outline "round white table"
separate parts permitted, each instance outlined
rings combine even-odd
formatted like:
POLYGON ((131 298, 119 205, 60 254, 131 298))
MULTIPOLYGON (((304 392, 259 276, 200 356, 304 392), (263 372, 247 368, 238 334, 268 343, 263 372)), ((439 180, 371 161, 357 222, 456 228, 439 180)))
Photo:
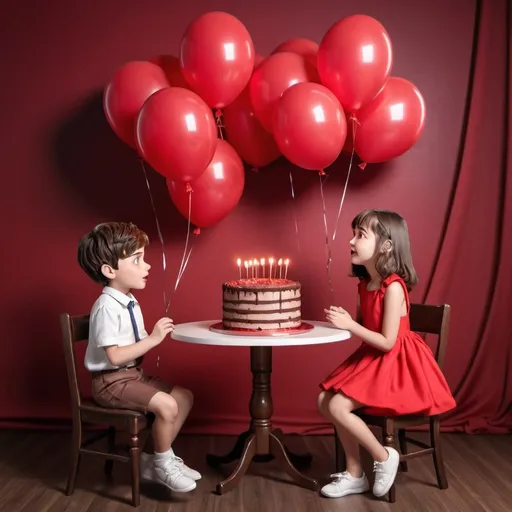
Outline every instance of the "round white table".
POLYGON ((318 492, 319 484, 317 480, 305 476, 297 470, 296 466, 310 465, 311 461, 311 454, 298 455, 289 452, 284 443, 284 436, 281 430, 272 428, 273 407, 271 389, 272 355, 272 346, 290 346, 311 345, 338 342, 349 339, 351 335, 349 331, 336 329, 326 322, 306 321, 306 323, 313 325, 313 329, 299 334, 283 336, 264 336, 234 335, 211 331, 209 327, 219 322, 218 320, 193 322, 176 325, 171 337, 178 341, 197 344, 227 346, 249 346, 250 350, 251 371, 253 375, 253 384, 249 407, 251 418, 249 429, 241 434, 230 453, 223 456, 207 455, 207 462, 214 467, 238 460, 238 464, 229 477, 217 485, 217 493, 222 494, 237 486, 253 459, 259 462, 266 462, 275 458, 289 475, 300 485, 318 492))

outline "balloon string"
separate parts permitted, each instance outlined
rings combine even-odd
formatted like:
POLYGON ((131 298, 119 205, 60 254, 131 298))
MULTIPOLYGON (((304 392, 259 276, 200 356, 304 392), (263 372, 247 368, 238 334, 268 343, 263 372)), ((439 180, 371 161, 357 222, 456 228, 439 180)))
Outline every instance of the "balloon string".
POLYGON ((289 174, 291 191, 292 201, 292 206, 294 218, 296 236, 298 251, 300 254, 301 252, 298 225, 296 209, 295 197, 294 186, 293 182, 292 171, 290 170, 289 174))
POLYGON ((187 256, 184 263, 181 273, 180 273, 176 284, 175 291, 177 287, 188 264, 195 242, 195 238, 192 242, 192 243, 187 256))
POLYGON ((148 191, 153 212, 157 229, 158 234, 162 249, 162 262, 164 273, 166 269, 166 261, 165 246, 155 206, 154 201, 152 194, 151 189, 143 159, 140 159, 141 164, 145 179, 146 184, 148 191))
MULTIPOLYGON (((140 158, 141 165, 150 199, 158 234, 161 245, 162 253, 162 264, 164 276, 164 283, 168 280, 165 278, 166 268, 166 262, 165 245, 157 214, 151 189, 146 169, 144 164, 144 160, 140 158)), ((170 302, 167 302, 167 296, 165 288, 165 284, 164 287, 163 294, 165 314, 166 316, 170 302)), ((156 367, 159 368, 159 359, 161 358, 157 355, 156 367)))
POLYGON ((332 282, 332 275, 331 271, 332 261, 332 256, 330 244, 329 239, 327 219, 326 207, 324 194, 323 189, 324 184, 328 177, 325 173, 323 174, 327 177, 323 178, 321 173, 319 173, 320 186, 321 200, 322 198, 323 215, 325 235, 327 255, 327 262, 326 267, 329 286, 331 297, 331 304, 334 304, 334 292, 332 282))
POLYGON ((344 202, 351 172, 355 150, 356 131, 358 122, 355 116, 351 116, 350 120, 352 121, 352 150, 346 179, 340 203, 336 221, 333 235, 331 240, 335 241, 336 236, 340 217, 344 202))
MULTIPOLYGON (((176 280, 174 288, 174 292, 176 291, 184 271, 188 263, 188 258, 190 257, 190 253, 188 253, 188 246, 190 237, 191 225, 192 196, 193 189, 187 182, 186 186, 186 190, 189 196, 188 201, 188 206, 187 233, 185 246, 182 258, 176 280)), ((170 306, 170 299, 167 304, 166 313, 170 306)))

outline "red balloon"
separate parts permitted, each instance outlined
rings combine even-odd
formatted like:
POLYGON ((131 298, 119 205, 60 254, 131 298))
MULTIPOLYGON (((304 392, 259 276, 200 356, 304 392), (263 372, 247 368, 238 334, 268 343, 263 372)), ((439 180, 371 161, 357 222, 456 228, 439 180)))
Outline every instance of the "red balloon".
POLYGON ((272 53, 273 54, 281 52, 289 52, 296 53, 306 58, 316 69, 317 65, 317 57, 319 46, 318 44, 311 40, 302 38, 298 38, 296 39, 292 39, 285 42, 278 46, 272 53))
POLYGON ((380 94, 357 114, 360 125, 356 129, 355 149, 361 159, 369 163, 382 162, 396 157, 402 154, 412 147, 419 138, 424 128, 426 113, 426 107, 425 102, 420 92, 411 82, 399 77, 391 77, 380 94))
POLYGON ((222 12, 210 12, 201 16, 189 25, 181 42, 180 63, 184 77, 194 91, 198 93, 211 108, 222 108, 231 103, 241 92, 247 84, 251 76, 254 66, 255 54, 252 39, 246 28, 235 16, 222 12))
MULTIPOLYGON (((229 143, 223 140, 219 140, 214 157, 202 175, 190 183, 192 190, 191 221, 196 227, 205 228, 212 226, 226 217, 238 203, 243 192, 245 179, 243 163, 237 153, 229 143)), ((168 189, 172 200, 181 214, 188 220, 189 206, 189 192, 183 183, 167 180, 168 189)))
POLYGON ((234 102, 225 108, 223 112, 223 119, 228 141, 232 144, 242 159, 250 165, 254 167, 264 167, 280 157, 281 154, 277 146, 272 134, 265 130, 255 115, 250 98, 249 86, 247 86, 234 102))
MULTIPOLYGON (((353 138, 353 126, 354 122, 355 121, 350 118, 350 114, 345 113, 345 115, 347 122, 347 134, 346 139, 344 145, 342 149, 342 152, 347 153, 352 153, 353 149, 354 149, 353 138)), ((356 133, 357 131, 357 124, 356 126, 356 133)))
POLYGON ((331 27, 324 37, 320 45, 318 53, 318 71, 322 83, 330 89, 340 101, 345 110, 352 113, 357 111, 363 106, 373 100, 385 84, 390 75, 393 61, 391 40, 384 27, 374 18, 364 15, 353 15, 340 20, 331 27))
POLYGON ((285 157, 297 166, 310 170, 320 170, 332 164, 340 154, 346 138, 347 130, 345 115, 339 102, 332 92, 320 84, 308 83, 300 83, 294 85, 284 92, 276 107, 273 122, 274 132, 277 144, 285 157))
POLYGON ((255 55, 255 59, 254 68, 256 68, 265 58, 261 55, 256 53, 255 55))
POLYGON ((157 65, 162 68, 165 74, 170 85, 174 87, 180 87, 184 88, 189 89, 189 86, 182 74, 180 67, 179 59, 175 56, 171 55, 162 55, 152 58, 151 62, 157 65))
POLYGON ((302 56, 295 53, 285 52, 280 52, 266 58, 254 71, 253 75, 250 82, 250 95, 255 114, 258 119, 267 131, 272 132, 272 121, 274 110, 276 103, 285 91, 291 86, 298 83, 307 82, 320 82, 315 68, 302 56))
POLYGON ((135 125, 138 114, 144 103, 151 95, 160 90, 169 87, 169 83, 163 70, 154 63, 143 61, 133 61, 125 64, 118 69, 104 91, 103 106, 108 122, 114 131, 124 142, 136 149, 135 132, 135 125))
POLYGON ((217 133, 216 124, 211 110, 201 98, 190 90, 176 87, 171 87, 155 93, 144 105, 137 120, 136 132, 137 146, 144 159, 157 171, 168 178, 178 181, 187 182, 193 180, 202 174, 213 157, 217 142, 217 133))

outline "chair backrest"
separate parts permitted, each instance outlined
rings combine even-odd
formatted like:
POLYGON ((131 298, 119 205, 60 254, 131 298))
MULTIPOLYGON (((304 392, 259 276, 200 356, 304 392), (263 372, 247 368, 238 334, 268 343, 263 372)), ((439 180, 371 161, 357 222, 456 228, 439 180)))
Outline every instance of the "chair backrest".
POLYGON ((79 409, 81 402, 78 380, 75 353, 75 343, 79 341, 87 340, 89 335, 89 315, 79 316, 71 316, 68 314, 61 314, 60 319, 63 344, 72 404, 73 414, 79 414, 79 409))
POLYGON ((425 333, 438 335, 437 346, 434 352, 436 361, 442 370, 444 361, 448 337, 450 318, 450 306, 446 304, 440 306, 420 304, 410 304, 410 320, 411 330, 420 333, 425 333))

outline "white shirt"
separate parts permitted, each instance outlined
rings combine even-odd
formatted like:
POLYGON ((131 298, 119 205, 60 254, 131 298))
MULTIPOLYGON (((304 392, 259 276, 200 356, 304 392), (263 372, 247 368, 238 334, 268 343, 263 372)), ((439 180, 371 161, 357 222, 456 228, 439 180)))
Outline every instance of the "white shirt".
MULTIPOLYGON (((85 367, 90 371, 98 371, 119 368, 110 364, 105 351, 105 347, 114 346, 127 346, 136 342, 135 336, 128 308, 129 302, 133 300, 135 304, 133 310, 139 334, 141 340, 148 336, 144 326, 144 322, 141 309, 138 302, 131 293, 127 295, 107 286, 103 290, 100 296, 93 305, 90 316, 88 344, 85 357, 85 367)), ((129 361, 125 366, 135 365, 135 361, 129 361)))

